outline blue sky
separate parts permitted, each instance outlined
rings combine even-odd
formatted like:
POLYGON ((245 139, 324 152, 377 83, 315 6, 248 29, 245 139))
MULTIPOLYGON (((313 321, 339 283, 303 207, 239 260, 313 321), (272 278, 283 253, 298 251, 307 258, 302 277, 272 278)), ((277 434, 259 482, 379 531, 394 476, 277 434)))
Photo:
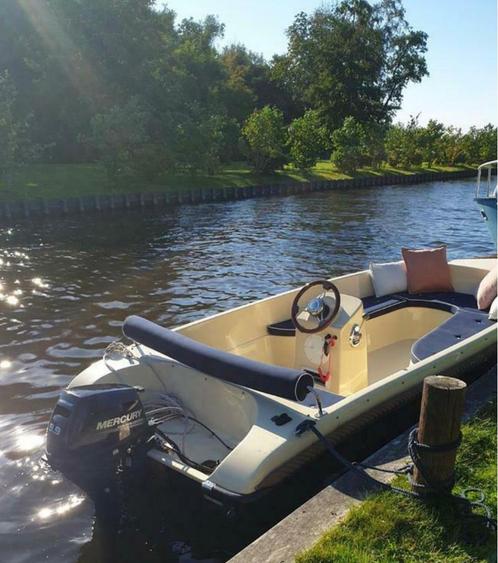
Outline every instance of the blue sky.
MULTIPOLYGON (((429 36, 427 59, 430 75, 419 84, 410 84, 406 90, 402 108, 396 117, 405 122, 411 115, 419 114, 422 124, 432 118, 467 129, 471 125, 481 126, 489 122, 497 124, 497 17, 495 0, 404 0, 407 17, 413 27, 427 32, 429 36)), ((285 30, 291 24, 296 13, 301 11, 310 12, 324 3, 320 0, 169 0, 165 3, 177 13, 179 18, 190 17, 201 19, 208 14, 215 14, 225 25, 225 36, 220 45, 236 42, 243 43, 251 50, 270 58, 273 54, 285 52, 286 46, 285 30)))

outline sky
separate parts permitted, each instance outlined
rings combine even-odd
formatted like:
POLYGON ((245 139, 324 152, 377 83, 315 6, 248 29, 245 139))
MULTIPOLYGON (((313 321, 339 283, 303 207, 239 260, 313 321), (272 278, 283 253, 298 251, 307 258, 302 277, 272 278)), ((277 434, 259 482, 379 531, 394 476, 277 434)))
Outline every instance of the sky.
MULTIPOLYGON (((473 125, 482 126, 488 123, 497 124, 497 15, 496 0, 404 0, 407 21, 416 29, 428 33, 428 51, 426 56, 430 75, 417 84, 409 84, 405 91, 402 107, 395 120, 406 121, 412 115, 420 114, 419 120, 423 125, 431 118, 466 129, 473 125)), ((285 31, 299 11, 309 13, 325 3, 321 0, 169 0, 158 5, 165 4, 176 12, 179 18, 192 17, 197 20, 202 19, 209 14, 214 14, 225 26, 225 34, 219 45, 242 43, 252 51, 262 54, 269 60, 273 55, 285 52, 287 42, 285 31)))

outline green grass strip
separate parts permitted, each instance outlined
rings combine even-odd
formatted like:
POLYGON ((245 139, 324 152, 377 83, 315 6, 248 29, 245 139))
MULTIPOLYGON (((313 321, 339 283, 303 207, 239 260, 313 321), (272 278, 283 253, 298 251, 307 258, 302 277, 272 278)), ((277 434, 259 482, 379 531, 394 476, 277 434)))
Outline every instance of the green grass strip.
POLYGON ((352 176, 340 172, 328 161, 319 161, 313 169, 305 171, 287 167, 270 175, 257 175, 244 163, 231 163, 214 175, 171 173, 165 173, 151 180, 134 177, 123 177, 111 182, 107 179, 104 167, 99 164, 34 164, 21 167, 13 172, 8 183, 6 179, 0 179, 0 202, 31 200, 37 198, 52 199, 150 191, 171 193, 199 188, 214 189, 230 187, 238 188, 247 186, 291 182, 307 182, 345 179, 355 177, 406 175, 428 172, 455 172, 471 168, 469 167, 421 166, 410 169, 397 169, 387 166, 377 169, 365 167, 360 169, 352 176))
MULTIPOLYGON (((490 537, 480 545, 468 540, 486 538, 486 534, 482 523, 470 524, 462 518, 460 513, 452 502, 439 500, 425 503, 391 492, 373 493, 360 505, 352 509, 343 521, 323 536, 314 547, 298 556, 297 563, 367 563, 390 562, 459 563, 496 561, 496 536, 490 537)), ((486 406, 474 419, 462 427, 463 441, 457 456, 455 494, 469 487, 481 488, 486 496, 485 501, 496 516, 496 476, 497 472, 496 453, 497 445, 496 400, 486 406)), ((406 486, 406 479, 398 477, 395 481, 396 486, 406 486)))

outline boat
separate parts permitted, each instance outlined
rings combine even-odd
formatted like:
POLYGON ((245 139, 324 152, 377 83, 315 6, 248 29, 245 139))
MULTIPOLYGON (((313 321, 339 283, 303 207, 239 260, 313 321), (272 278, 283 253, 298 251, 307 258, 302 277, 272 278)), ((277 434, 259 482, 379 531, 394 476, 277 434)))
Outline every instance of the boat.
POLYGON ((486 223, 496 247, 497 243, 497 202, 498 192, 496 178, 497 160, 482 163, 478 168, 477 183, 475 195, 475 201, 480 209, 482 217, 486 223))
POLYGON ((48 463, 93 496, 112 489, 110 481, 127 468, 152 466, 181 474, 196 485, 207 499, 223 506, 253 501, 278 485, 322 450, 315 434, 303 430, 310 424, 335 443, 347 438, 352 429, 373 423, 376 416, 398 407, 420 393, 424 378, 432 374, 459 375, 478 372, 482 367, 496 361, 496 322, 488 320, 488 313, 477 309, 475 295, 480 282, 496 263, 495 259, 468 259, 449 262, 454 293, 397 294, 375 297, 369 270, 323 280, 186 324, 171 330, 137 316, 127 317, 122 329, 129 342, 120 341, 110 345, 101 359, 80 373, 61 394, 48 426, 46 452, 48 463))

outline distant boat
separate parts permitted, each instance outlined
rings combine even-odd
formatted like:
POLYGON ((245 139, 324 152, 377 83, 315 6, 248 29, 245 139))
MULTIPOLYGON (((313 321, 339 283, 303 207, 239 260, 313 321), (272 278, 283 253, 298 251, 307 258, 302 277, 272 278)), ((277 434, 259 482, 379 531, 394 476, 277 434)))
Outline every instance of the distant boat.
POLYGON ((494 160, 481 164, 478 168, 477 182, 475 200, 481 209, 481 214, 487 225, 496 247, 497 243, 497 191, 496 170, 498 161, 494 160))

